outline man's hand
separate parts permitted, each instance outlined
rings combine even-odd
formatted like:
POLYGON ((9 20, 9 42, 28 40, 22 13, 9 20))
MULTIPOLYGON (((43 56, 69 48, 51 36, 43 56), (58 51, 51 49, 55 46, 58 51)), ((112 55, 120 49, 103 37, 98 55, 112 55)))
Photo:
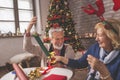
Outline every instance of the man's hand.
POLYGON ((63 62, 64 64, 68 64, 68 61, 69 59, 65 57, 61 56, 54 56, 56 62, 63 62))
POLYGON ((37 17, 33 17, 30 22, 26 31, 26 33, 30 33, 30 31, 34 24, 36 24, 37 20, 37 17))

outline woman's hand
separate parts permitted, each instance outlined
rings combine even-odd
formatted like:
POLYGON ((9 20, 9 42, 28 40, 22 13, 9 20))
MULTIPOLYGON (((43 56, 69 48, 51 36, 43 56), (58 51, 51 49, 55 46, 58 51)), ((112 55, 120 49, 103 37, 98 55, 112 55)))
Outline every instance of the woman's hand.
POLYGON ((37 20, 37 17, 33 17, 30 22, 26 31, 26 33, 30 33, 30 31, 34 24, 36 24, 37 20))
POLYGON ((106 66, 105 66, 103 62, 102 62, 98 59, 92 56, 93 55, 88 55, 87 59, 88 61, 88 63, 91 67, 92 68, 95 70, 100 71, 98 72, 102 73, 106 71, 108 71, 106 66))
MULTIPOLYGON (((95 70, 99 71, 102 77, 106 77, 106 76, 110 75, 110 73, 104 63, 100 61, 100 60, 96 58, 91 55, 87 55, 89 56, 87 57, 88 63, 91 67, 92 68, 95 70)), ((111 80, 111 79, 110 78, 110 80, 111 80)))

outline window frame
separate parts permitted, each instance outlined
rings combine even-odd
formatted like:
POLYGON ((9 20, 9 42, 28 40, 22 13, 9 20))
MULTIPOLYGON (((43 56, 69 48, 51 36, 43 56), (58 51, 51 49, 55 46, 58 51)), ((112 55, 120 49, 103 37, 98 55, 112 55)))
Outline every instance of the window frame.
MULTIPOLYGON (((13 8, 8 8, 10 7, 6 8, 5 6, 5 9, 13 9, 14 16, 14 20, 0 20, 0 22, 14 22, 15 24, 14 23, 15 27, 15 33, 11 33, 15 35, 11 35, 7 36, 4 34, 10 34, 8 33, 0 33, 0 37, 4 38, 5 37, 14 37, 23 36, 22 34, 24 34, 24 33, 21 34, 21 35, 17 35, 17 30, 20 29, 20 25, 19 14, 19 10, 21 10, 32 11, 34 17, 36 13, 35 6, 35 0, 31 0, 32 2, 32 9, 31 10, 27 9, 19 9, 18 6, 19 2, 18 4, 18 0, 13 0, 13 8), (5 36, 4 37, 4 35, 5 35, 5 36)), ((23 22, 30 22, 28 21, 20 21, 23 22)), ((2 7, 1 6, 1 8, 2 8, 2 7)), ((3 6, 3 8, 4 8, 4 7, 3 6)), ((35 25, 35 27, 36 27, 36 26, 35 25)))

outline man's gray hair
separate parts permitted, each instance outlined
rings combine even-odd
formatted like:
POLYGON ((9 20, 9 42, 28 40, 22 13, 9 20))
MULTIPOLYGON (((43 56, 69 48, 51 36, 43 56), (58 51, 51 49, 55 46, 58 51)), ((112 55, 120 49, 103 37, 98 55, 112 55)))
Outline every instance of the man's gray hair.
POLYGON ((57 32, 64 31, 63 28, 59 27, 55 28, 50 28, 49 33, 49 37, 52 38, 52 34, 53 32, 57 32))

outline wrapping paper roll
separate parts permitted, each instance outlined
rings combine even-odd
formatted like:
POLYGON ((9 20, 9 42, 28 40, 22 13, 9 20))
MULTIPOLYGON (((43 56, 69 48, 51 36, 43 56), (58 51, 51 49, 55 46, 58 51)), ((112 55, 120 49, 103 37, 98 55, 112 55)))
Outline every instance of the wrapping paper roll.
POLYGON ((15 71, 17 76, 19 79, 20 80, 29 80, 29 79, 20 67, 15 63, 12 64, 12 65, 15 71))
POLYGON ((37 33, 34 33, 33 35, 36 40, 44 52, 46 56, 50 56, 50 55, 48 51, 44 45, 42 41, 37 33))

